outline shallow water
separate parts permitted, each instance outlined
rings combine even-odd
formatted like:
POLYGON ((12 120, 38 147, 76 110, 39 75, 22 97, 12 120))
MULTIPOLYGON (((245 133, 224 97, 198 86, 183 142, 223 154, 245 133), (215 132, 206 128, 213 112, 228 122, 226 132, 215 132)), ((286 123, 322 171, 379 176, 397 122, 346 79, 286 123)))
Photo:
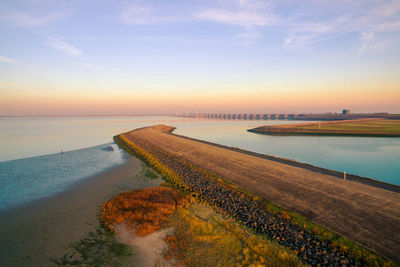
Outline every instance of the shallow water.
POLYGON ((0 118, 0 209, 53 194, 66 189, 74 183, 107 168, 123 162, 121 152, 112 141, 112 136, 137 128, 161 123, 177 127, 175 133, 256 152, 287 158, 314 165, 358 175, 400 185, 400 138, 344 137, 290 136, 275 136, 263 135, 247 132, 248 129, 263 125, 297 123, 293 121, 251 121, 194 119, 153 116, 133 117, 86 117, 64 118, 0 118))
POLYGON ((89 148, 61 153, 35 157, 0 162, 0 210, 30 201, 49 196, 56 193, 64 190, 77 181, 95 174, 115 165, 121 164, 125 161, 121 150, 115 143, 112 143, 89 148))

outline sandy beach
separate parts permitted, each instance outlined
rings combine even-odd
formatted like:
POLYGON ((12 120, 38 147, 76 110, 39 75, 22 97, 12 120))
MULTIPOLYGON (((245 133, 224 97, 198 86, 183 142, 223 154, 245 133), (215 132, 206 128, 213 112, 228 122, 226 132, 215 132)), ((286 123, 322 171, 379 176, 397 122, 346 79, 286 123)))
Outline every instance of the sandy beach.
POLYGON ((2 211, 0 215, 0 266, 56 266, 50 259, 61 258, 66 253, 70 253, 71 249, 67 248, 70 244, 75 243, 86 237, 89 232, 94 232, 98 226, 98 217, 99 206, 119 192, 129 190, 160 185, 161 179, 150 180, 141 173, 143 162, 125 153, 126 160, 124 164, 114 167, 84 180, 74 185, 68 190, 53 196, 29 203, 10 210, 2 211))

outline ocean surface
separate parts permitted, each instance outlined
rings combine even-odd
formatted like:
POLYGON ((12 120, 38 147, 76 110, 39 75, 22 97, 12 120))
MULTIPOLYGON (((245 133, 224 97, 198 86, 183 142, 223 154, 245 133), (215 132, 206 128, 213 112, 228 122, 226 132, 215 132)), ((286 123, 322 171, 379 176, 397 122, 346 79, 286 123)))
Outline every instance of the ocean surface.
POLYGON ((247 121, 196 119, 169 117, 134 116, 130 117, 119 117, 19 118, 0 118, 0 210, 57 193, 92 175, 124 162, 123 152, 111 141, 114 135, 137 128, 161 123, 177 127, 175 133, 256 152, 273 155, 336 170, 367 177, 395 184, 400 185, 400 138, 342 137, 290 136, 275 136, 263 135, 247 132, 248 129, 263 125, 297 123, 293 121, 247 121))

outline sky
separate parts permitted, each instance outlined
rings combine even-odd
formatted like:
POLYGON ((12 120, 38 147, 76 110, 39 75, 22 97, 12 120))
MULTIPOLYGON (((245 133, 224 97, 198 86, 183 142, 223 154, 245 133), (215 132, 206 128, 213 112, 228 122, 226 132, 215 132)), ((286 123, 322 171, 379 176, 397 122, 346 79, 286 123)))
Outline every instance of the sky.
POLYGON ((255 112, 300 113, 339 112, 345 108, 357 112, 381 112, 400 113, 400 0, 389 1, 381 0, 212 0, 141 0, 136 1, 118 0, 114 1, 96 0, 2 0, 0 6, 0 115, 85 115, 108 114, 153 114, 183 112, 255 112))

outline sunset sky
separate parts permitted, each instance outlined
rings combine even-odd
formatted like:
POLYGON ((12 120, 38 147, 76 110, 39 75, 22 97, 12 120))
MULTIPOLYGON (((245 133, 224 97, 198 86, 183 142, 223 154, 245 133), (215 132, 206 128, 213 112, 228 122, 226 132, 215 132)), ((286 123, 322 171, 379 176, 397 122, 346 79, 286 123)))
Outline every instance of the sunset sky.
POLYGON ((254 0, 180 0, 168 1, 164 0, 134 1, 7 0, 0 2, 0 115, 121 114, 143 113, 212 112, 337 112, 346 107, 355 112, 381 112, 400 113, 400 1, 366 0, 337 0, 333 1, 311 0, 274 0, 270 1, 254 0))

